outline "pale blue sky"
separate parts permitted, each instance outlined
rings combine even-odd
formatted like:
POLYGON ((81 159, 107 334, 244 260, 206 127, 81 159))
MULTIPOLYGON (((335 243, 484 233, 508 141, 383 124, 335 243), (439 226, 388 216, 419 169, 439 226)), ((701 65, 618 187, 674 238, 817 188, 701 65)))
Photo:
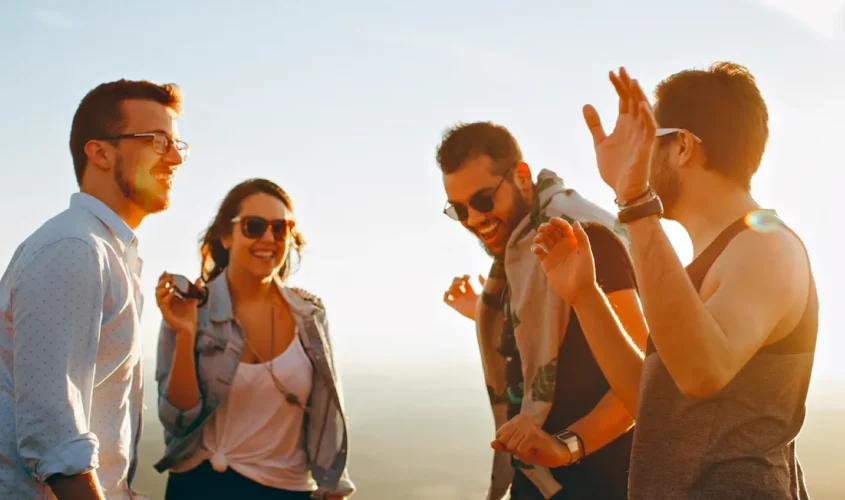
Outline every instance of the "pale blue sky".
MULTIPOLYGON (((72 114, 82 96, 99 83, 123 77, 179 82, 186 100, 181 135, 192 147, 192 156, 177 174, 171 210, 148 218, 139 230, 147 302, 144 315, 147 356, 153 355, 160 316, 152 298, 156 277, 164 270, 197 276, 196 240, 227 190, 246 177, 263 176, 280 183, 293 197, 308 245, 301 270, 292 280, 324 297, 332 321, 339 365, 346 371, 382 370, 389 365, 415 370, 438 364, 465 374, 480 374, 474 328, 440 301, 453 275, 485 273, 490 262, 471 236, 440 212, 445 198, 433 155, 442 129, 458 121, 493 120, 511 128, 535 174, 541 167, 556 170, 569 185, 610 209, 613 197, 596 173, 590 139, 579 110, 585 102, 596 104, 606 124, 613 124, 615 100, 606 72, 623 64, 649 89, 670 73, 724 59, 745 63, 756 76, 771 111, 771 140, 753 189, 762 203, 773 207, 806 238, 823 300, 817 372, 820 379, 845 378, 845 364, 837 361, 845 345, 836 312, 844 297, 835 284, 844 280, 840 249, 834 238, 843 192, 842 160, 845 65, 845 0, 759 1, 626 1, 562 2, 426 1, 414 6, 392 2, 243 1, 232 2, 5 0, 0 7, 0 149, 3 153, 0 210, 3 217, 0 262, 4 268, 17 245, 44 220, 64 208, 76 186, 67 145, 72 114)), ((673 226, 672 237, 684 262, 690 258, 689 241, 673 226)))

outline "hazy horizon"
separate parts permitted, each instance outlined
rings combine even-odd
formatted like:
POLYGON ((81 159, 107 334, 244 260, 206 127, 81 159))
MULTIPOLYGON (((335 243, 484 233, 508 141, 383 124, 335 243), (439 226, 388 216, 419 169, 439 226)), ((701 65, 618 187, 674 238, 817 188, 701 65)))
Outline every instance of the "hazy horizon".
MULTIPOLYGON (((344 374, 343 381, 350 432, 350 474, 359 489, 353 498, 357 500, 393 500, 400 498, 411 500, 477 500, 484 497, 488 483, 492 453, 489 444, 494 434, 493 422, 479 365, 442 367, 445 371, 430 370, 426 373, 384 372, 361 370, 344 374)), ((845 497, 845 484, 842 480, 840 462, 831 459, 830 444, 845 441, 845 404, 840 396, 845 390, 844 385, 811 387, 806 423, 797 441, 797 452, 805 473, 811 498, 815 500, 833 500, 845 497), (833 405, 823 403, 833 399, 839 400, 833 405)), ((140 491, 162 495, 167 474, 158 474, 152 467, 163 451, 161 428, 156 415, 155 385, 148 385, 146 423, 141 450, 141 460, 136 487, 140 491)), ((154 384, 150 375, 148 383, 154 384)))

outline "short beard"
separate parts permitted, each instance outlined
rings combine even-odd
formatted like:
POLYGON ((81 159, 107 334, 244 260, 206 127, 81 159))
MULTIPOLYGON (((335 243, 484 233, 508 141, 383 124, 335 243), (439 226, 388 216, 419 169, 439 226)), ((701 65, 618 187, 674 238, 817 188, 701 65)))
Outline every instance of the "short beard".
MULTIPOLYGON (((521 195, 518 189, 514 189, 513 209, 511 217, 507 221, 503 221, 508 232, 508 238, 505 244, 506 247, 514 229, 530 212, 531 206, 521 195)), ((488 256, 497 259, 504 257, 505 251, 504 247, 498 255, 490 250, 479 238, 477 241, 488 256)))
POLYGON ((113 170, 114 179, 124 197, 128 200, 135 202, 135 191, 129 181, 124 177, 124 163, 122 154, 118 154, 113 170))
POLYGON ((125 177, 125 166, 122 155, 118 155, 114 168, 114 179, 123 196, 129 201, 139 207, 147 213, 156 213, 165 210, 168 206, 157 203, 155 196, 151 193, 146 193, 142 190, 138 190, 137 183, 133 183, 125 177))
POLYGON ((672 215, 680 197, 681 189, 681 180, 678 172, 668 165, 665 156, 660 156, 655 164, 656 168, 652 177, 652 184, 655 194, 660 197, 664 211, 664 218, 672 220, 672 215))

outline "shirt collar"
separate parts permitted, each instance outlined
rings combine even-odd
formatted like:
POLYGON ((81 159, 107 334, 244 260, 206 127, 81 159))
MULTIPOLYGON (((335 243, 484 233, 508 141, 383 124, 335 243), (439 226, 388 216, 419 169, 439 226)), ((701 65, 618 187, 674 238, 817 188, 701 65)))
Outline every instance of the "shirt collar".
POLYGON ((101 221, 114 236, 121 246, 121 249, 133 268, 141 266, 141 260, 138 256, 137 247, 137 238, 134 232, 120 216, 100 200, 86 193, 78 192, 71 195, 70 205, 71 207, 84 209, 90 212, 101 221))
MULTIPOLYGON (((234 316, 231 295, 229 289, 226 268, 220 274, 208 283, 209 298, 208 303, 210 321, 221 323, 234 320, 234 316)), ((281 292, 293 314, 301 317, 305 317, 313 313, 314 306, 301 297, 296 292, 285 286, 281 279, 277 278, 273 281, 281 292)))

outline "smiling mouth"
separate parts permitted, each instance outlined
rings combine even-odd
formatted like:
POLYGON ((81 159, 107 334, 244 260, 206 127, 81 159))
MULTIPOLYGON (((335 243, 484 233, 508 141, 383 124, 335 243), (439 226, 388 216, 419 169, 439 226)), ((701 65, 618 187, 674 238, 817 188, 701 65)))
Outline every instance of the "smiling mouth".
POLYGON ((476 231, 479 237, 483 242, 487 243, 491 242, 494 238, 500 226, 500 222, 496 221, 492 221, 494 222, 485 223, 480 226, 476 231))
POLYGON ((258 259, 263 261, 270 262, 274 259, 276 255, 276 251, 266 250, 250 250, 250 254, 254 257, 258 259))
POLYGON ((172 188, 173 180, 174 176, 174 172, 168 169, 166 170, 163 169, 155 171, 152 175, 155 180, 161 184, 168 188, 172 188))

